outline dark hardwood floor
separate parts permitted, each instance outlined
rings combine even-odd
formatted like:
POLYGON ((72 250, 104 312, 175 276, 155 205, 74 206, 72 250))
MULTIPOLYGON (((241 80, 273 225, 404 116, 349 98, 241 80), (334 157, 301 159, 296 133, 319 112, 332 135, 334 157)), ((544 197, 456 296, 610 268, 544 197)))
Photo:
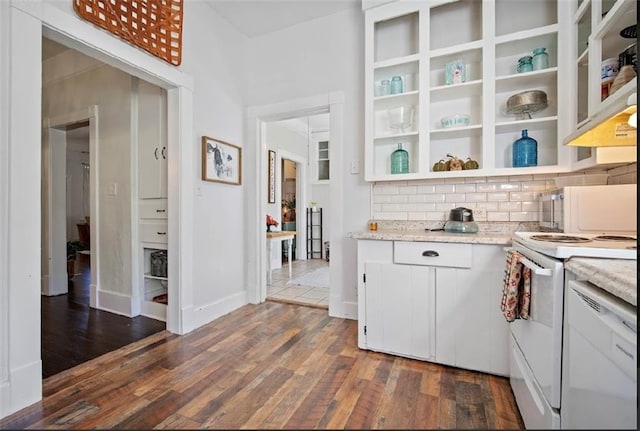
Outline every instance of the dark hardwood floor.
POLYGON ((42 401, 0 420, 0 429, 50 428, 83 429, 93 428, 164 429, 220 428, 225 429, 338 429, 524 429, 508 379, 491 375, 357 349, 357 321, 329 317, 326 310, 283 303, 267 302, 260 305, 247 305, 183 336, 163 331, 44 380, 42 401))
POLYGON ((90 269, 90 256, 78 254, 75 266, 76 275, 69 281, 68 294, 51 297, 41 296, 41 332, 41 355, 43 363, 43 378, 48 377, 165 329, 166 323, 141 316, 130 318, 90 308, 89 303, 90 269))

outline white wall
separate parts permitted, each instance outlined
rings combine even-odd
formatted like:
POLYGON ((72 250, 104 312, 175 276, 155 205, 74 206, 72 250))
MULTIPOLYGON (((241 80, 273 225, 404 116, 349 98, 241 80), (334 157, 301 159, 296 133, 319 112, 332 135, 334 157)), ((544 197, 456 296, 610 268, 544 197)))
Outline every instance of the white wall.
MULTIPOLYGON (((43 87, 43 115, 45 119, 59 117, 71 113, 86 110, 88 115, 88 106, 98 105, 100 110, 98 171, 100 176, 100 188, 97 195, 100 223, 95 227, 99 230, 100 244, 100 268, 98 284, 100 291, 114 293, 126 296, 132 296, 132 285, 131 262, 133 258, 131 246, 132 237, 130 227, 132 223, 130 204, 132 197, 131 182, 131 79, 129 75, 106 65, 82 73, 73 75, 67 79, 51 81, 43 87), (111 195, 108 188, 112 184, 116 184, 117 194, 111 195)), ((55 57, 44 63, 43 70, 45 75, 50 68, 55 69, 58 58, 55 57)), ((68 60, 67 55, 62 60, 68 60)))
POLYGON ((244 207, 244 190, 247 179, 245 138, 243 134, 246 93, 246 69, 244 57, 246 38, 218 16, 203 2, 189 1, 184 4, 183 61, 181 68, 194 78, 194 142, 193 177, 201 195, 195 194, 193 213, 193 223, 195 231, 193 249, 194 286, 193 301, 195 308, 202 307, 201 316, 196 318, 200 325, 213 319, 210 308, 215 308, 217 302, 230 297, 237 297, 242 304, 246 303, 245 290, 244 207), (201 181, 201 136, 215 137, 243 148, 242 186, 201 181))
POLYGON ((363 161, 363 130, 364 100, 363 89, 364 67, 364 16, 361 10, 347 10, 329 16, 300 24, 250 40, 248 53, 249 69, 260 73, 251 73, 248 78, 248 106, 260 106, 340 91, 344 93, 344 147, 332 149, 332 153, 341 152, 342 165, 335 167, 343 173, 341 185, 342 203, 332 210, 342 222, 341 231, 332 232, 331 241, 332 272, 332 296, 339 296, 339 309, 330 309, 331 314, 356 318, 356 241, 346 238, 346 232, 363 229, 362 223, 369 218, 369 185, 363 181, 363 175, 349 175, 349 162, 353 160, 363 161))
MULTIPOLYGON (((267 213, 273 217, 281 224, 281 208, 282 192, 281 181, 282 177, 281 166, 282 151, 296 155, 308 161, 308 150, 307 139, 301 135, 282 125, 277 122, 267 123, 266 131, 267 148, 276 152, 276 186, 275 203, 267 203, 267 213)), ((282 229, 280 224, 277 229, 282 229)))

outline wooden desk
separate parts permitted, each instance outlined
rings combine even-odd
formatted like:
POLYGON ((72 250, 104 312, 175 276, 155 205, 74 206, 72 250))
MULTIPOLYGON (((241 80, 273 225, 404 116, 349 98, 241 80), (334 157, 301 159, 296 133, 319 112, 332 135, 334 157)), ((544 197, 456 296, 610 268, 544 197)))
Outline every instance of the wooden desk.
POLYGON ((275 241, 287 241, 288 253, 289 279, 292 275, 292 265, 291 261, 292 257, 292 243, 296 233, 295 231, 279 231, 277 232, 266 232, 267 246, 267 258, 268 280, 268 284, 271 284, 272 279, 271 274, 272 270, 271 265, 273 245, 275 241))

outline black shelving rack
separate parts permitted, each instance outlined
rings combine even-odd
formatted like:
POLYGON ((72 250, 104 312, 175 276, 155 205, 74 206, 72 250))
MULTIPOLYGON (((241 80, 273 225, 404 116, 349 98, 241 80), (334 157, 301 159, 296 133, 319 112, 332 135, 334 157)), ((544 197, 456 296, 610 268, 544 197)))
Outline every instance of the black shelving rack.
POLYGON ((322 227, 323 220, 322 219, 322 208, 306 208, 306 229, 307 259, 313 259, 315 258, 322 259, 323 246, 322 227))

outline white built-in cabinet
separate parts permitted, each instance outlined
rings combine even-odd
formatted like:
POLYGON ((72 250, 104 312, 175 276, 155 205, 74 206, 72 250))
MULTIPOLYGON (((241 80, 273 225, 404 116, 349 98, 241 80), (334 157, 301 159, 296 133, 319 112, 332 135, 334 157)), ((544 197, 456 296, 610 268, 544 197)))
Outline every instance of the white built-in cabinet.
POLYGON ((138 174, 139 188, 138 186, 138 195, 140 199, 167 198, 167 114, 166 93, 164 89, 143 81, 138 81, 138 174))
MULTIPOLYGON (((635 44, 638 40, 621 37, 620 31, 629 26, 637 24, 637 0, 578 0, 573 2, 573 23, 575 30, 573 35, 575 39, 572 44, 572 58, 575 64, 575 78, 569 82, 575 82, 576 104, 572 124, 573 131, 586 126, 595 115, 622 100, 626 100, 631 93, 637 92, 637 79, 632 80, 614 93, 603 98, 601 71, 601 64, 604 59, 615 58, 629 46, 635 44)), ((637 157, 636 147, 578 147, 573 169, 581 169, 604 164, 615 164, 635 162, 637 157)))
POLYGON ((362 348, 500 375, 508 375, 508 325, 500 311, 500 304, 504 266, 504 253, 501 246, 455 243, 358 240, 358 346, 362 348))
POLYGON ((365 10, 365 179, 370 181, 449 177, 528 174, 568 171, 570 167, 572 149, 562 146, 562 139, 570 132, 571 120, 568 116, 569 99, 576 91, 569 85, 572 67, 568 42, 571 34, 572 1, 508 0, 460 0, 454 1, 394 2, 365 10), (548 96, 548 108, 532 114, 532 119, 506 114, 506 104, 508 97, 527 90, 543 90, 548 96), (538 167, 512 168, 512 145, 520 136, 523 128, 538 142, 538 167), (431 167, 449 153, 463 159, 469 157, 479 162, 479 170, 436 172, 431 167), (545 47, 549 56, 548 68, 517 74, 518 59, 541 47, 545 47), (403 106, 414 106, 413 126, 404 130, 391 129, 387 110, 403 106), (390 174, 390 155, 400 142, 409 154, 409 174, 390 174), (458 59, 466 66, 466 78, 463 83, 445 85, 445 66, 458 59), (394 76, 400 76, 405 81, 404 91, 398 94, 381 95, 381 82, 394 76), (439 119, 454 114, 469 114, 471 119, 468 126, 443 129, 439 119))
POLYGON ((134 78, 134 106, 137 110, 136 123, 138 142, 138 170, 139 266, 141 273, 139 277, 139 294, 141 302, 140 311, 142 315, 160 320, 166 321, 166 304, 154 301, 155 298, 168 292, 168 279, 164 274, 160 276, 151 271, 153 253, 166 252, 168 245, 167 159, 167 97, 164 89, 134 78))

